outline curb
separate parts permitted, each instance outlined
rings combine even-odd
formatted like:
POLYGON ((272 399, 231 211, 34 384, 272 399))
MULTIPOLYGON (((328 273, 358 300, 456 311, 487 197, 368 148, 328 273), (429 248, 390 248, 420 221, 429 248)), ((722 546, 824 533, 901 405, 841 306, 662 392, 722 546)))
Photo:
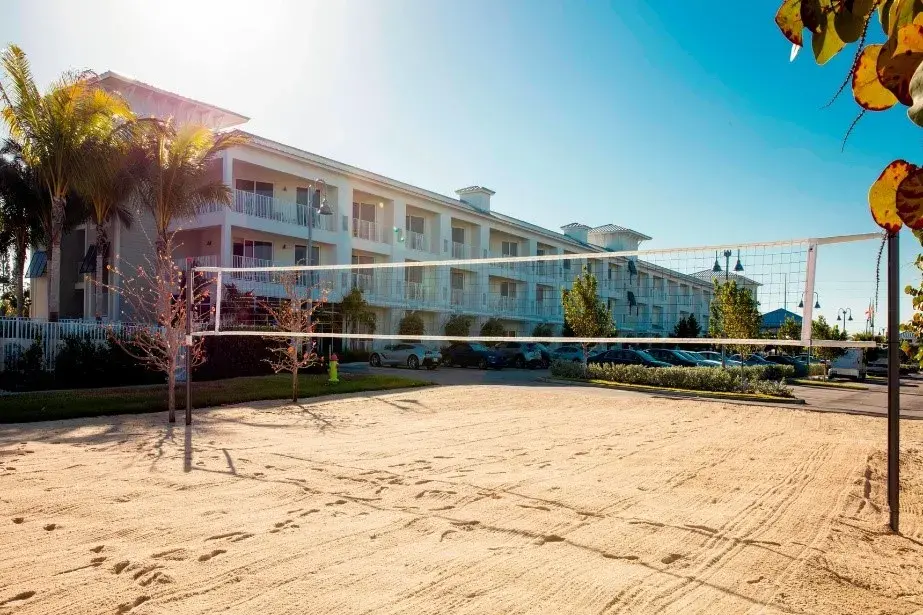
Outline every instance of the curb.
POLYGON ((868 391, 870 387, 861 385, 844 386, 833 384, 825 384, 799 381, 795 382, 785 382, 790 386, 794 386, 824 389, 828 389, 846 391, 868 391))
POLYGON ((707 392, 691 391, 685 392, 655 387, 614 383, 599 383, 577 380, 560 379, 545 377, 536 380, 550 383, 613 389, 631 392, 646 393, 670 397, 690 399, 703 399, 732 402, 736 401, 793 405, 806 405, 806 400, 798 398, 778 398, 739 394, 720 395, 707 392))

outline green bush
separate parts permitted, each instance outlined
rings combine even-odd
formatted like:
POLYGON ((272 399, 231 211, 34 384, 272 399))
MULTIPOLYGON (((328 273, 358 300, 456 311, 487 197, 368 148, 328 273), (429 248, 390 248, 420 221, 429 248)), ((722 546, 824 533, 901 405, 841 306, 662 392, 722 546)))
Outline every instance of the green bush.
POLYGON ((45 368, 45 361, 41 337, 39 335, 28 348, 7 355, 5 359, 4 371, 0 374, 0 389, 15 391, 27 391, 51 388, 53 381, 52 375, 45 368))
MULTIPOLYGON (((679 367, 665 368, 649 368, 637 365, 591 365, 587 369, 587 378, 621 383, 712 392, 755 393, 787 397, 793 396, 791 389, 783 385, 781 379, 795 372, 791 366, 777 366, 785 369, 779 370, 762 366, 726 369, 702 367, 683 368, 679 367)), ((579 378, 580 365, 556 363, 552 368, 552 374, 561 377, 579 378)))
POLYGON ((823 376, 826 372, 824 364, 818 363, 811 363, 808 370, 809 376, 823 376))
POLYGON ((584 367, 581 363, 577 362, 556 360, 550 365, 550 376, 561 378, 576 379, 582 378, 585 376, 584 367))

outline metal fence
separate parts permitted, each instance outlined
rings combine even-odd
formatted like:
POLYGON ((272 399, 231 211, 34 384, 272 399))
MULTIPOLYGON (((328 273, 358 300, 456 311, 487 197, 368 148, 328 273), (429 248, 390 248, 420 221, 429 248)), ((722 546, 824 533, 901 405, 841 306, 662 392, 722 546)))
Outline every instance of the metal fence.
POLYGON ((111 335, 119 336, 131 334, 151 327, 130 323, 103 323, 80 320, 64 320, 53 322, 38 319, 22 318, 0 318, 0 349, 2 349, 2 360, 0 360, 1 371, 22 352, 37 342, 41 344, 45 363, 45 369, 53 370, 60 345, 69 337, 85 339, 102 344, 108 340, 111 335))

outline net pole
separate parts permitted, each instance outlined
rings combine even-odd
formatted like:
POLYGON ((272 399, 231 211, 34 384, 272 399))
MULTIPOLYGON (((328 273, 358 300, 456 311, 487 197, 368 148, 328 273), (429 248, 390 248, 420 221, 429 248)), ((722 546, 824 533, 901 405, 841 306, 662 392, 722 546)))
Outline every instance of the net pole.
MULTIPOLYGON (((806 264, 804 293, 802 298, 803 308, 803 315, 801 333, 801 337, 802 343, 810 348, 812 337, 813 309, 814 304, 816 260, 817 260, 817 243, 812 242, 808 247, 808 251, 806 264)), ((810 349, 809 351, 809 362, 810 360, 810 349)))
POLYGON ((899 416, 900 411, 899 352, 899 272, 898 239, 897 233, 890 233, 887 238, 888 248, 888 394, 888 498, 890 513, 890 527, 893 532, 899 533, 899 416))
POLYGON ((191 425, 192 420, 191 407, 191 378, 192 360, 191 355, 193 342, 192 333, 193 286, 194 282, 193 277, 193 271, 191 262, 187 258, 186 275, 186 324, 185 351, 186 391, 185 425, 191 425))
POLYGON ((222 273, 219 269, 216 279, 216 301, 215 318, 214 331, 218 332, 221 318, 222 296, 222 273))

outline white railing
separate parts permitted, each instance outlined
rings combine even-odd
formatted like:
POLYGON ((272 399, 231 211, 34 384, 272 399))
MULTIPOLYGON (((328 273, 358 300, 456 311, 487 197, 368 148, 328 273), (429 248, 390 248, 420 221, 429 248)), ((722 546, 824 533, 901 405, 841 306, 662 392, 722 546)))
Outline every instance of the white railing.
POLYGON ((351 287, 360 289, 364 294, 373 294, 375 289, 375 279, 372 274, 354 273, 351 276, 351 287))
POLYGON ((427 237, 423 234, 408 230, 407 231, 406 244, 408 249, 417 251, 428 252, 430 251, 428 244, 427 237))
POLYGON ((452 242, 452 258, 459 259, 468 259, 472 258, 471 254, 476 253, 472 246, 462 243, 452 242))
POLYGON ((6 364, 14 360, 34 343, 39 342, 42 348, 45 370, 54 370, 59 347, 67 337, 75 337, 102 344, 113 336, 131 335, 139 331, 152 329, 148 326, 122 322, 107 323, 79 320, 69 320, 54 322, 25 318, 0 318, 0 350, 2 354, 0 362, 0 370, 4 369, 6 364))
POLYGON ((383 227, 377 223, 353 218, 353 236, 357 238, 364 239, 381 243, 389 243, 383 231, 383 227))
MULTIPOLYGON (((240 190, 233 190, 233 196, 232 209, 237 212, 256 217, 307 227, 309 218, 309 206, 240 190)), ((315 229, 333 231, 336 227, 336 215, 322 215, 312 208, 310 217, 315 229)), ((215 211, 210 206, 201 208, 202 212, 215 211)))
POLYGON ((560 318, 562 315, 562 307, 559 302, 547 301, 535 301, 532 311, 534 315, 550 318, 560 318))
POLYGON ((425 289, 422 283, 418 282, 411 282, 405 282, 404 291, 404 296, 407 301, 418 302, 422 302, 426 300, 426 296, 425 289))
POLYGON ((516 297, 501 297, 492 297, 489 301, 489 307, 491 310, 505 314, 518 315, 524 315, 524 302, 520 299, 516 297))
MULTIPOLYGON (((259 267, 270 267, 274 265, 273 260, 234 255, 232 259, 232 266, 236 268, 259 267)), ((269 272, 236 272, 231 274, 233 278, 248 281, 269 282, 271 277, 269 272)))

